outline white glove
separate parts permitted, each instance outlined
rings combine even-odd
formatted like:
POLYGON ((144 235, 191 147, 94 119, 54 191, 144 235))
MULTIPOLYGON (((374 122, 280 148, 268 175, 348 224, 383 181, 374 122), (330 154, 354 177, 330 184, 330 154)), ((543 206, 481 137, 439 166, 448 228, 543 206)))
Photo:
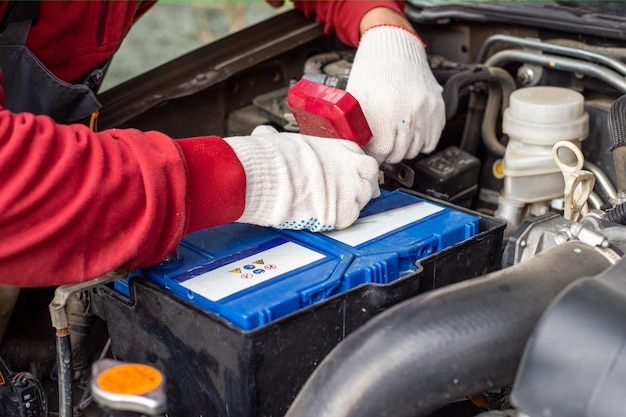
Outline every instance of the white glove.
POLYGON ((358 218, 360 211, 371 199, 379 196, 378 179, 378 166, 375 160, 363 152, 358 145, 345 140, 322 138, 290 133, 280 133, 268 126, 258 126, 250 136, 232 137, 224 139, 234 150, 244 169, 246 176, 246 199, 244 212, 238 222, 294 230, 306 229, 314 232, 346 228, 358 218))
POLYGON ((414 158, 420 151, 426 153, 434 151, 445 123, 445 107, 442 95, 442 88, 435 79, 429 66, 424 48, 420 39, 409 31, 396 26, 376 26, 369 29, 363 34, 354 59, 346 90, 354 96, 360 104, 372 131, 373 139, 365 146, 365 152, 377 159, 379 163, 396 163, 404 159, 414 158))

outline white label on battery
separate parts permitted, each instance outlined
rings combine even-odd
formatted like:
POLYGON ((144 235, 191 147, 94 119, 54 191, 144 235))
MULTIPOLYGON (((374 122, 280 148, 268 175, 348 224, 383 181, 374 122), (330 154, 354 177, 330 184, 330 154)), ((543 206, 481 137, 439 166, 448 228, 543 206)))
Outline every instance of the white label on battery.
POLYGON ((325 232, 324 235, 348 245, 354 247, 407 225, 425 218, 443 210, 445 208, 425 202, 420 202, 402 207, 360 218, 353 225, 346 229, 335 231, 325 232))
POLYGON ((324 255, 292 242, 288 242, 222 266, 182 282, 181 285, 199 295, 213 301, 218 301, 231 295, 302 267, 324 258, 324 255))

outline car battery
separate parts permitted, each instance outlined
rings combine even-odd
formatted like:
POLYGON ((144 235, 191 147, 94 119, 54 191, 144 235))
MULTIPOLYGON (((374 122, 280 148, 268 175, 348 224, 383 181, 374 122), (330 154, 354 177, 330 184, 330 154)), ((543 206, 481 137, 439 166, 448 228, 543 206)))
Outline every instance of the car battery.
POLYGON ((185 237, 176 254, 161 264, 140 270, 110 287, 97 288, 92 295, 94 311, 108 323, 113 353, 117 359, 154 365, 166 375, 169 401, 168 416, 260 416, 283 415, 308 376, 329 351, 352 331, 382 310, 421 292, 488 272, 499 267, 503 222, 405 191, 385 192, 368 204, 355 224, 348 229, 321 233, 281 230, 242 224, 231 224, 197 232, 185 237))
MULTIPOLYGON (((416 271, 415 261, 470 238, 479 231, 479 219, 472 215, 438 205, 402 192, 385 192, 364 209, 356 223, 346 230, 319 233, 279 230, 244 224, 231 224, 197 232, 186 237, 181 244, 173 262, 140 271, 139 275, 209 312, 224 318, 244 330, 251 330, 317 302, 365 283, 387 284, 416 271)), ((117 289, 126 294, 126 280, 116 283, 117 289)))

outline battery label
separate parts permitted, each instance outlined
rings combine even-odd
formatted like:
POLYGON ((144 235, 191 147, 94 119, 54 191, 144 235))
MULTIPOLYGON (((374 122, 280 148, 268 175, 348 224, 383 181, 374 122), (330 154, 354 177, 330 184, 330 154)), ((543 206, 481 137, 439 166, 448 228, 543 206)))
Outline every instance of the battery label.
POLYGON ((324 232, 326 236, 350 246, 354 247, 390 232, 425 218, 443 210, 445 208, 425 202, 419 202, 410 205, 363 217, 357 220, 353 225, 346 229, 336 231, 324 232))
POLYGON ((180 285, 212 301, 218 301, 231 295, 275 278, 308 265, 326 257, 322 253, 309 249, 296 243, 288 241, 270 249, 258 252, 241 258, 184 281, 180 285))

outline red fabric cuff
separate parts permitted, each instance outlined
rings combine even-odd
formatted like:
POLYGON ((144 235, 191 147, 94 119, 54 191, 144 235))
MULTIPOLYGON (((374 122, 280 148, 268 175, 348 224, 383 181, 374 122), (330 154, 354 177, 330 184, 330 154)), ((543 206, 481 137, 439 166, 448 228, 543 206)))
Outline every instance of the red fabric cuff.
POLYGON ((295 8, 303 12, 307 17, 312 18, 314 17, 317 22, 323 24, 325 33, 335 32, 338 38, 348 46, 357 47, 360 39, 359 25, 364 15, 371 10, 375 8, 384 7, 392 10, 402 15, 403 13, 404 1, 373 0, 369 1, 301 1, 294 1, 295 8))
POLYGON ((185 228, 184 235, 202 229, 233 222, 240 218, 245 206, 245 195, 246 183, 245 172, 234 151, 222 138, 215 136, 207 137, 176 140, 185 158, 188 174, 187 215, 188 221, 185 228))
POLYGON ((368 28, 361 36, 365 35, 365 33, 366 33, 372 29, 379 27, 386 27, 384 26, 390 27, 394 27, 405 31, 413 36, 419 40, 424 48, 426 48, 426 45, 421 38, 421 37, 414 32, 404 27, 398 25, 388 24, 378 24, 380 25, 375 25, 368 28))

